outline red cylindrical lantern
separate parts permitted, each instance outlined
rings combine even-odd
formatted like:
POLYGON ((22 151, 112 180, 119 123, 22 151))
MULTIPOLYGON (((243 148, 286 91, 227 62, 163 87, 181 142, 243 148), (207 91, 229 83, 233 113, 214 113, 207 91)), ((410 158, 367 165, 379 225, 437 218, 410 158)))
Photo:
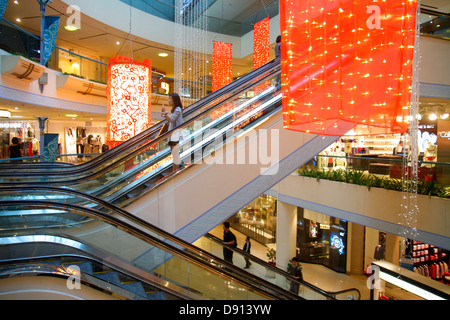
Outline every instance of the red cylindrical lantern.
POLYGON ((119 56, 110 59, 108 66, 107 101, 108 101, 106 138, 108 146, 111 148, 141 132, 149 127, 151 120, 151 62, 148 58, 142 62, 134 61, 130 58, 119 56))
POLYGON ((412 73, 415 33, 415 23, 417 0, 363 1, 346 0, 294 1, 281 0, 280 5, 280 21, 282 32, 282 83, 284 126, 288 129, 319 134, 340 136, 352 129, 354 135, 386 134, 406 132, 408 127, 407 119, 411 103, 412 73))
POLYGON ((253 62, 253 68, 255 69, 265 64, 269 61, 270 50, 269 43, 269 34, 270 30, 269 25, 269 16, 254 25, 254 29, 253 62))
POLYGON ((212 82, 212 91, 215 91, 226 85, 232 81, 232 44, 217 41, 213 41, 213 49, 212 82))

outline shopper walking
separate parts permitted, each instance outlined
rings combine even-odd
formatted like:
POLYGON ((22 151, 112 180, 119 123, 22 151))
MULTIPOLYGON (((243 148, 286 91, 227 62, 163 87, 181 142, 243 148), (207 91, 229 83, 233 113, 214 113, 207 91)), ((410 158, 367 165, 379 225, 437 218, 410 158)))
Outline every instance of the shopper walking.
MULTIPOLYGON (((248 235, 246 238, 246 241, 243 247, 243 251, 249 254, 250 254, 251 249, 251 245, 250 238, 248 235)), ((244 269, 248 269, 250 267, 251 263, 249 260, 249 258, 245 257, 246 265, 244 268, 244 269)))
POLYGON ((303 277, 301 267, 298 263, 298 261, 297 257, 293 257, 292 259, 292 263, 293 265, 291 271, 291 275, 294 280, 291 280, 290 285, 290 291, 296 294, 298 294, 300 285, 300 281, 303 281, 303 277))
POLYGON ((231 232, 229 222, 224 222, 223 225, 224 234, 223 237, 223 243, 224 245, 223 250, 224 260, 230 263, 233 263, 233 251, 227 248, 227 247, 231 247, 236 248, 237 246, 237 241, 235 235, 231 232))
POLYGON ((168 142, 169 146, 170 146, 173 160, 173 164, 172 173, 174 173, 178 170, 181 163, 179 152, 179 142, 182 138, 181 130, 174 130, 178 127, 183 123, 183 118, 182 114, 183 112, 183 108, 180 97, 177 93, 173 93, 169 96, 168 103, 172 108, 169 114, 163 104, 161 114, 163 118, 167 120, 169 124, 168 131, 173 130, 168 142))

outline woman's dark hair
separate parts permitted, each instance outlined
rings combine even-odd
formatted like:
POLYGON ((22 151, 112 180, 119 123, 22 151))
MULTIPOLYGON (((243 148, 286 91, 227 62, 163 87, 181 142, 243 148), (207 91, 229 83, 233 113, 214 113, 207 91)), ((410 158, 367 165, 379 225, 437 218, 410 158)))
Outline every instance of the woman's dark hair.
POLYGON ((182 103, 180 98, 178 94, 177 93, 173 93, 169 96, 171 97, 173 102, 173 106, 171 112, 172 113, 174 113, 175 109, 175 108, 180 107, 182 110, 183 108, 182 103))
POLYGON ((280 43, 281 41, 281 35, 278 35, 276 39, 276 43, 280 43))
POLYGON ((12 140, 12 144, 19 144, 19 139, 17 137, 13 137, 12 140))

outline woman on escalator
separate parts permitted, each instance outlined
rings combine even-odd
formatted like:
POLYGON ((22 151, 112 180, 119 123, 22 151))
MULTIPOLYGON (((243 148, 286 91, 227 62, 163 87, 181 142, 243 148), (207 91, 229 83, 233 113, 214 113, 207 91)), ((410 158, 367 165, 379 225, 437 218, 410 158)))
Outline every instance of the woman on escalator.
MULTIPOLYGON (((183 109, 180 97, 177 93, 173 93, 169 96, 168 103, 172 108, 170 113, 168 113, 164 105, 162 107, 162 117, 166 119, 169 124, 168 131, 175 129, 180 126, 183 122, 183 118, 182 113, 183 113, 183 109)), ((182 140, 182 135, 180 130, 174 130, 169 139, 168 143, 171 149, 172 156, 173 162, 172 174, 176 172, 179 168, 181 161, 179 153, 179 141, 182 140)))

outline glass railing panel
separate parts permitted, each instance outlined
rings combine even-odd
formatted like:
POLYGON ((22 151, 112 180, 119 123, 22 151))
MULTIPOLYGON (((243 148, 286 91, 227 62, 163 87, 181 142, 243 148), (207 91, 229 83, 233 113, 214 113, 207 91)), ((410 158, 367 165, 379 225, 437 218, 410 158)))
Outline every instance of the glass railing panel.
MULTIPOLYGON (((402 191, 403 185, 402 180, 409 180, 412 176, 412 165, 409 159, 403 159, 403 156, 397 155, 360 154, 351 156, 327 155, 319 154, 297 170, 297 174, 316 178, 333 180, 363 185, 370 187, 379 187, 398 191, 402 191)), ((446 162, 438 162, 436 157, 428 158, 420 154, 417 168, 418 190, 418 194, 423 194, 447 198, 450 198, 450 163, 446 162)))
POLYGON ((59 210, 59 212, 54 211, 53 215, 58 217, 58 221, 48 225, 29 225, 27 221, 22 219, 15 222, 14 228, 5 228, 0 230, 0 243, 6 244, 1 239, 6 239, 10 237, 18 237, 26 235, 43 236, 42 240, 49 236, 56 236, 62 239, 74 239, 86 246, 104 252, 108 257, 125 262, 146 272, 156 275, 160 278, 173 284, 185 288, 194 295, 200 295, 207 299, 216 299, 218 291, 223 293, 222 299, 233 299, 238 297, 242 299, 269 298, 259 293, 255 295, 249 292, 252 288, 247 288, 234 279, 225 276, 214 268, 205 267, 205 263, 196 259, 189 258, 181 252, 175 249, 170 249, 167 243, 160 243, 136 231, 131 231, 118 221, 113 222, 110 218, 95 216, 90 212, 79 208, 63 207, 53 204, 41 204, 35 202, 23 204, 15 203, 9 206, 2 205, 4 210, 0 213, 1 226, 7 225, 8 216, 14 215, 14 212, 26 210, 31 217, 34 212, 42 217, 42 210, 59 210))

